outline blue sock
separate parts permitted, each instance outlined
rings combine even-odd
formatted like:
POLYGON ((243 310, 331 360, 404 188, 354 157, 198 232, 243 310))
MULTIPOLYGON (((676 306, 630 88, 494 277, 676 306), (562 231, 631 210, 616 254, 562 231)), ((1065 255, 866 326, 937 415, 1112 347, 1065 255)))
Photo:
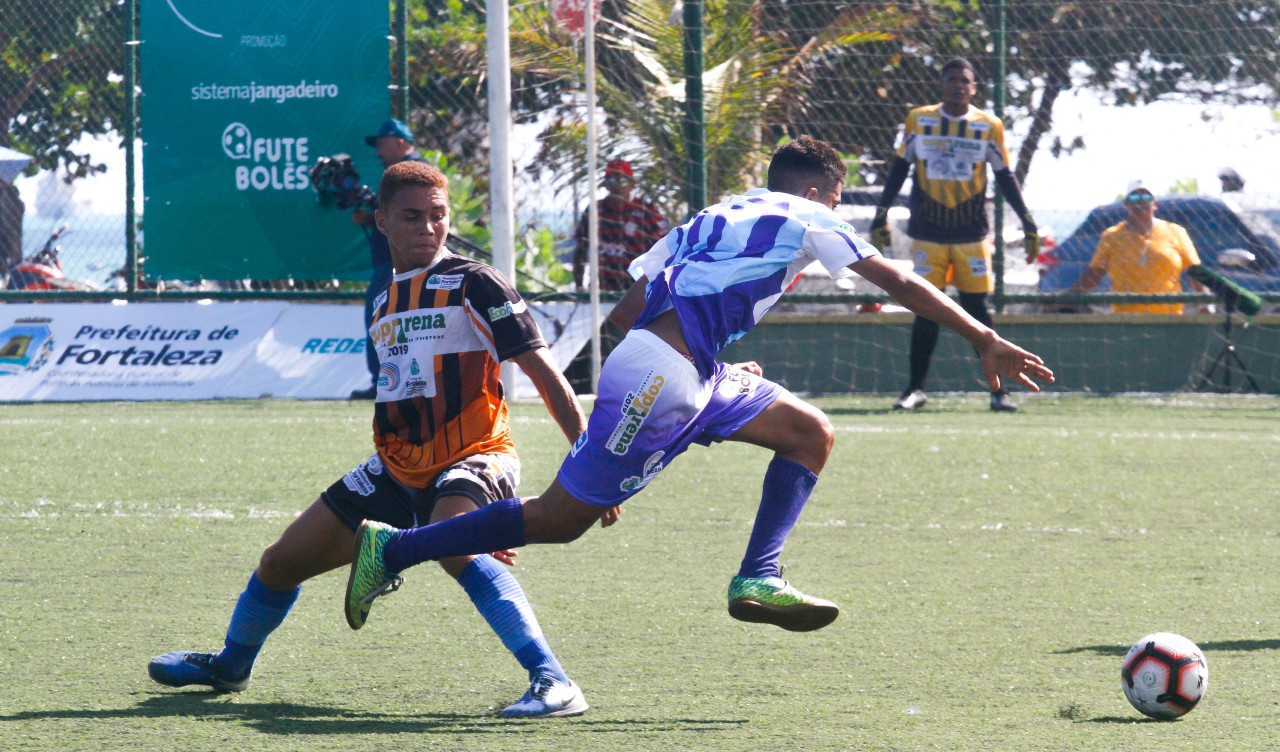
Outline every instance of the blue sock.
POLYGON ((769 464, 764 480, 762 497, 744 558, 738 574, 744 577, 766 577, 779 575, 778 562, 786 539, 796 522, 818 479, 817 475, 796 462, 776 457, 769 464))
POLYGON ((532 679, 537 673, 545 673, 564 683, 568 683, 568 677, 547 644, 533 611, 521 587, 514 577, 500 562, 486 554, 473 559, 457 578, 479 612, 532 679))
POLYGON ((495 502, 474 511, 425 526, 402 531, 391 538, 384 547, 384 562, 389 572, 400 572, 421 562, 453 556, 475 555, 519 547, 525 544, 523 509, 519 499, 508 499, 495 502))
POLYGON ((282 592, 271 590, 261 583, 255 570, 238 600, 228 627, 224 649, 215 656, 214 664, 219 673, 226 677, 240 677, 250 670, 265 640, 286 618, 298 596, 301 587, 282 592))

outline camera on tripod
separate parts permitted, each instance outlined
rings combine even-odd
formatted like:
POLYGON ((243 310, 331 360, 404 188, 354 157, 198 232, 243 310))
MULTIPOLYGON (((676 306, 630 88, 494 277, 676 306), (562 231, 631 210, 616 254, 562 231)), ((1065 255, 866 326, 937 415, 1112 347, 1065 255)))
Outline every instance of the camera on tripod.
MULTIPOLYGON (((1262 302, 1258 295, 1246 289, 1233 280, 1203 265, 1197 265, 1186 269, 1189 277, 1215 293, 1223 302, 1228 311, 1238 310, 1247 315, 1256 315, 1262 309, 1262 302)), ((1242 267, 1242 265, 1223 258, 1224 266, 1242 267)), ((1223 251, 1224 256, 1231 251, 1223 251)))
MULTIPOLYGON (((1254 393, 1261 391, 1257 382, 1238 353, 1232 336, 1234 311, 1238 310, 1248 316, 1256 315, 1262 309, 1262 302, 1259 296, 1241 286, 1233 280, 1203 265, 1196 265, 1187 270, 1188 276, 1214 292, 1224 304, 1224 317, 1221 337, 1223 344, 1217 355, 1212 359, 1195 386, 1198 391, 1212 384, 1220 391, 1232 392, 1232 372, 1237 370, 1254 393)), ((1240 269, 1247 268, 1257 260, 1252 253, 1242 249, 1226 249, 1219 256, 1219 263, 1225 267, 1240 269)))
POLYGON ((348 154, 340 153, 327 157, 319 157, 310 171, 310 179, 312 186, 321 199, 331 199, 340 209, 349 209, 358 208, 372 211, 378 208, 378 197, 368 186, 361 183, 359 174, 348 154))

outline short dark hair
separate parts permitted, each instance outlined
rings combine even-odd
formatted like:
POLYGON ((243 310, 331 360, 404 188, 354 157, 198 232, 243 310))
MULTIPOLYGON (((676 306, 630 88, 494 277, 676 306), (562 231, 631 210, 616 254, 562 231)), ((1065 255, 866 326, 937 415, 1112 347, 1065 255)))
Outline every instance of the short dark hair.
POLYGON ((976 70, 972 63, 964 58, 958 57, 950 60, 944 64, 941 70, 941 76, 944 78, 949 71, 955 69, 966 70, 974 74, 976 80, 977 75, 976 70))
POLYGON ((831 191, 844 181, 848 171, 843 159, 835 149, 825 142, 807 135, 802 136, 778 148, 772 156, 768 169, 767 186, 769 190, 802 195, 812 186, 823 192, 831 191))
POLYGON ((382 177, 379 190, 379 201, 382 206, 392 202, 400 187, 415 186, 448 190, 448 178, 437 168, 427 163, 414 160, 407 160, 395 164, 387 168, 382 177))

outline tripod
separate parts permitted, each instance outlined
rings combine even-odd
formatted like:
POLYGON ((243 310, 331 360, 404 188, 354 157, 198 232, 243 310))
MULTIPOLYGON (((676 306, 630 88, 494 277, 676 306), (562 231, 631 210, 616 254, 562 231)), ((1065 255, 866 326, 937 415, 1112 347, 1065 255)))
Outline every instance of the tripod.
POLYGON ((1232 339, 1233 315, 1235 308, 1233 298, 1228 297, 1224 299, 1225 316, 1223 324, 1223 334, 1224 344, 1194 388, 1199 391, 1210 384, 1216 384, 1216 375, 1220 368, 1222 376, 1221 391, 1232 392, 1232 369, 1238 370, 1247 382, 1252 392, 1257 393, 1261 391, 1255 379, 1237 352, 1232 339))

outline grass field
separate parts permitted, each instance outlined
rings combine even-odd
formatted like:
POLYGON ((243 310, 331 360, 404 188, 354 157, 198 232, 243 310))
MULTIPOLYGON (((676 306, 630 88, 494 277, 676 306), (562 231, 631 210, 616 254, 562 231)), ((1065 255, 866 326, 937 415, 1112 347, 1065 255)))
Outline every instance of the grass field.
MULTIPOLYGON (((990 414, 981 398, 940 398, 921 414, 890 413, 887 398, 819 399, 838 429, 836 450, 784 554, 790 580, 844 608, 834 626, 799 635, 729 619, 723 597, 748 535, 767 452, 738 444, 694 449, 630 503, 619 525, 570 545, 525 548, 516 568, 554 648, 593 706, 583 718, 509 723, 491 715, 525 691, 525 678, 455 585, 432 564, 409 571, 405 589, 380 602, 367 628, 351 633, 340 614, 345 570, 308 582, 292 615, 268 642, 247 692, 233 696, 163 688, 149 681, 144 665, 155 653, 219 647, 231 609, 260 553, 295 513, 370 451, 368 403, 257 402, 0 406, 0 538, 5 615, 0 621, 0 749, 7 750, 792 750, 1262 750, 1280 745, 1280 399, 1179 396, 1163 398, 1027 398, 1017 415, 990 414), (1119 687, 1120 658, 1135 639, 1160 629, 1182 633, 1201 645, 1210 666, 1210 688, 1199 708, 1179 722, 1148 722, 1128 706, 1119 687)), ((538 405, 519 405, 514 413, 529 494, 548 482, 566 446, 538 405)))

